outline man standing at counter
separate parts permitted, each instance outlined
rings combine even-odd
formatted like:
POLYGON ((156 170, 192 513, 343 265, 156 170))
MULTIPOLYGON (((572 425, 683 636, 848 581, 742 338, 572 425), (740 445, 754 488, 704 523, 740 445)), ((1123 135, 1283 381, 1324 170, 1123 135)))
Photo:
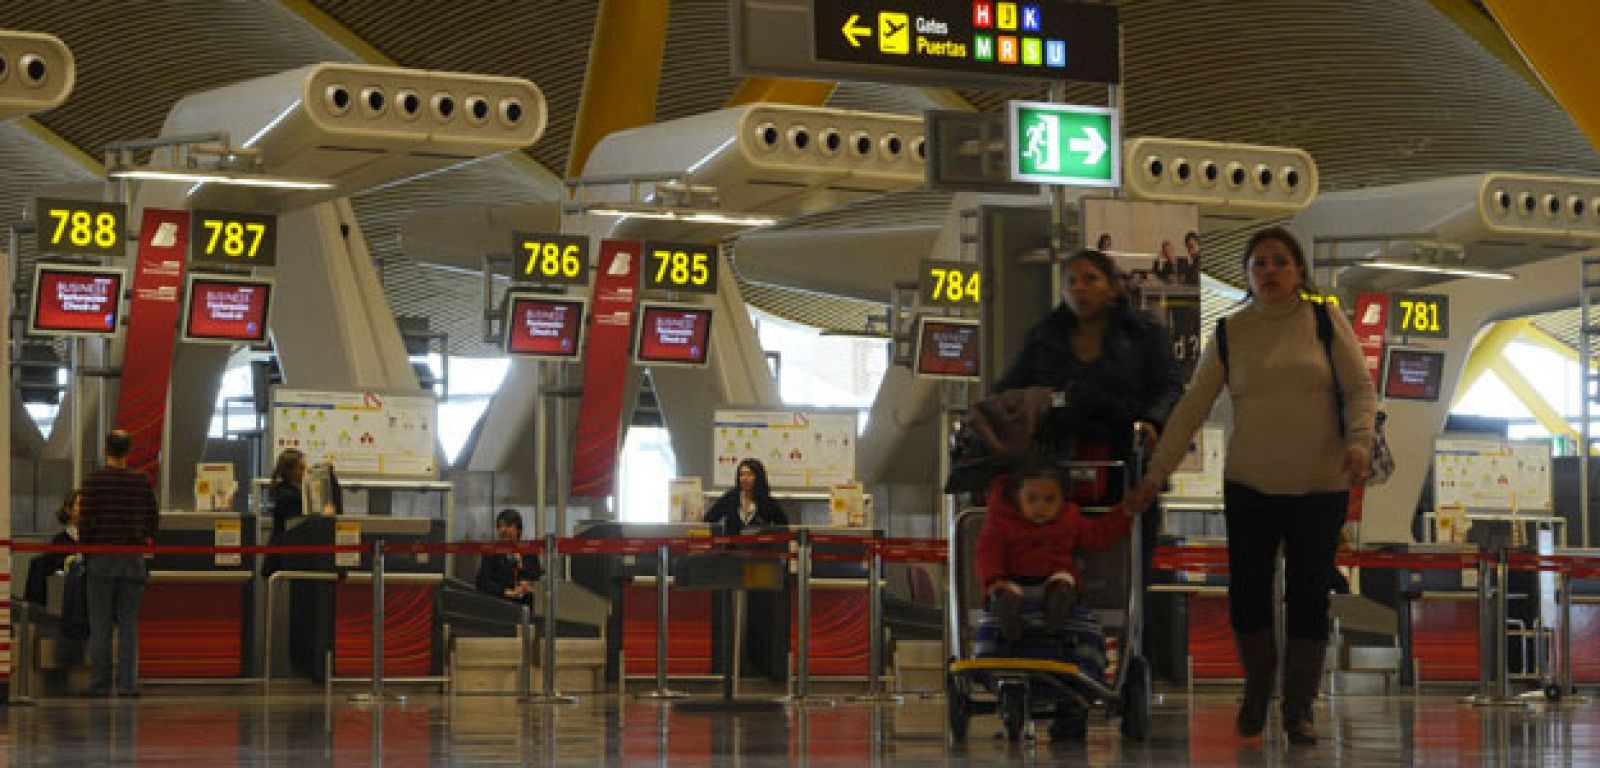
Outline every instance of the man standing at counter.
MULTIPOLYGON (((119 674, 116 688, 120 696, 138 696, 138 611, 147 576, 142 554, 93 554, 86 557, 90 635, 91 682, 84 695, 103 696, 110 692, 112 664, 111 637, 114 624, 118 635, 119 674)), ((128 432, 116 429, 105 437, 106 466, 85 476, 81 490, 80 541, 85 544, 139 546, 153 542, 159 525, 159 507, 149 479, 143 474, 126 468, 126 458, 133 444, 128 432)))

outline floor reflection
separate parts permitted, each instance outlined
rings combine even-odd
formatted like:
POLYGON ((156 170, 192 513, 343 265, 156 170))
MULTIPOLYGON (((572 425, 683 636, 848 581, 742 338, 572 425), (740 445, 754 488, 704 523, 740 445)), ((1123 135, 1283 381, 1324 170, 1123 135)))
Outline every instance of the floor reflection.
POLYGON ((45 700, 32 707, 9 707, 1 735, 11 765, 291 765, 296 766, 551 764, 666 765, 986 765, 1000 763, 1151 766, 1328 764, 1373 768, 1394 765, 1600 765, 1600 705, 1473 707, 1450 697, 1337 698, 1323 701, 1316 712, 1326 740, 1314 750, 1289 750, 1277 739, 1241 739, 1232 733, 1234 696, 1166 696, 1154 706, 1152 735, 1145 743, 1124 740, 1113 721, 1097 717, 1086 740, 1053 744, 1040 727, 1038 738, 1014 745, 999 737, 995 718, 975 718, 965 744, 946 746, 942 700, 913 698, 893 707, 855 704, 718 711, 707 699, 690 708, 612 697, 586 698, 573 705, 522 704, 511 698, 414 696, 380 706, 310 695, 278 697, 269 704, 258 696, 214 697, 157 692, 137 701, 45 700))

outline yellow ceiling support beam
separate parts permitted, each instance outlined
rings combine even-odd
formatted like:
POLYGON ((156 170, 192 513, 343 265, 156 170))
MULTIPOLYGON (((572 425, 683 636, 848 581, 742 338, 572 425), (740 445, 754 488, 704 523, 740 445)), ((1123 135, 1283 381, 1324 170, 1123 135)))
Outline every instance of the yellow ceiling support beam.
POLYGON ((670 9, 670 0, 600 0, 587 69, 568 156, 567 177, 579 176, 592 150, 601 139, 614 132, 654 122, 670 9))
POLYGON ((1489 368, 1524 405, 1543 428, 1552 435, 1564 435, 1576 441, 1579 433, 1531 384, 1508 360, 1500 357, 1493 361, 1489 368))
POLYGON ((1600 4, 1590 0, 1484 0, 1484 4, 1556 101, 1596 147, 1600 147, 1600 78, 1594 77, 1594 31, 1600 28, 1600 4))
POLYGON ((824 106, 836 87, 838 83, 811 80, 762 77, 748 77, 740 83, 724 106, 733 107, 757 103, 772 103, 799 106, 824 106))
POLYGON ((1455 23, 1458 27, 1498 60, 1537 88, 1543 90, 1543 85, 1513 44, 1492 18, 1483 11, 1474 0, 1430 0, 1430 4, 1439 12, 1455 23))
POLYGON ((1492 326, 1478 338, 1467 359, 1453 395, 1451 405, 1452 410, 1485 372, 1500 358, 1505 348, 1520 335, 1525 327, 1532 324, 1528 320, 1520 318, 1497 323, 1492 326))
POLYGON ((17 120, 17 124, 33 136, 70 159, 94 176, 103 177, 105 172, 103 161, 92 156, 33 117, 25 117, 17 120))

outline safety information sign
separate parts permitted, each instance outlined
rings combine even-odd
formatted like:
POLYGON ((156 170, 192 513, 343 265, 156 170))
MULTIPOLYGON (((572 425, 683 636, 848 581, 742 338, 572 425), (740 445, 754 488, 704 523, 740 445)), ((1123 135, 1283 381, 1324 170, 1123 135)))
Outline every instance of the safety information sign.
POLYGON ((287 448, 302 450, 312 464, 331 461, 340 475, 418 479, 437 479, 437 403, 433 394, 397 395, 373 392, 335 392, 281 389, 274 390, 270 437, 273 455, 287 448))
POLYGON ((718 410, 714 413, 713 448, 715 463, 712 483, 714 490, 734 487, 739 461, 748 458, 758 459, 764 465, 772 488, 790 490, 825 489, 855 480, 857 424, 858 415, 852 410, 819 411, 773 410, 718 410))
POLYGON ((1546 440, 1525 441, 1437 438, 1434 444, 1434 502, 1436 509, 1456 504, 1469 510, 1552 510, 1551 444, 1546 440))

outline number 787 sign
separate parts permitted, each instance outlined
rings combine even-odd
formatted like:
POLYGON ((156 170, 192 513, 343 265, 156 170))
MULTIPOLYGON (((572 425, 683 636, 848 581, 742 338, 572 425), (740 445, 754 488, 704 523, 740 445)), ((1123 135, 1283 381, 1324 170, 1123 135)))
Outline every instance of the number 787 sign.
POLYGON ((1104 187, 1120 187, 1121 153, 1120 118, 1116 109, 1040 102, 1011 101, 1008 105, 1008 126, 1010 177, 1012 181, 1058 185, 1104 187))

